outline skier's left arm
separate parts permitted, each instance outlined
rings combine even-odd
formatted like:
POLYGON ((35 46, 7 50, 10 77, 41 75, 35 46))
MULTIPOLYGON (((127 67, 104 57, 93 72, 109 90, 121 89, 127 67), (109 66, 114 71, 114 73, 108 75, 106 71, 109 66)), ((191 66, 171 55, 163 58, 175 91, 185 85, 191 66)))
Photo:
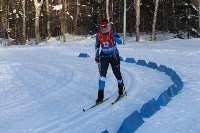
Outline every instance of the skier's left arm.
POLYGON ((113 33, 113 40, 118 44, 122 44, 122 40, 119 35, 118 33, 114 32, 113 33))
POLYGON ((99 55, 100 47, 100 41, 98 39, 98 34, 96 34, 96 38, 95 51, 95 59, 96 63, 99 63, 99 59, 100 59, 99 55))

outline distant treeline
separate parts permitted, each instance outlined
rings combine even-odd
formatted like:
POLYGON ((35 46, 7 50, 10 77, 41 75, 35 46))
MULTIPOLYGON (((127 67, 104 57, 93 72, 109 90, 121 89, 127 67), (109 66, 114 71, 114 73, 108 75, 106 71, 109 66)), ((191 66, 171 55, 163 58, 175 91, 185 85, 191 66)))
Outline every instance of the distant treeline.
MULTIPOLYGON (((25 44, 29 40, 34 38, 37 44, 44 40, 52 37, 59 36, 64 41, 66 41, 66 33, 77 35, 84 35, 93 34, 98 31, 100 18, 107 18, 113 22, 113 28, 118 32, 123 32, 124 0, 0 0, 0 38, 10 39, 11 38, 15 40, 16 44, 25 44)), ((127 17, 127 32, 130 36, 136 33, 137 26, 140 32, 144 32, 151 35, 153 31, 171 32, 177 35, 177 37, 184 38, 182 34, 186 32, 188 36, 199 37, 200 22, 199 16, 200 0, 126 0, 127 6, 126 19, 127 17), (151 27, 155 21, 155 30, 151 27), (156 13, 156 22, 155 19, 155 11, 156 13), (139 3, 139 7, 137 6, 137 2, 139 3), (137 18, 135 14, 139 15, 137 18), (156 5, 158 8, 155 10, 156 5)))

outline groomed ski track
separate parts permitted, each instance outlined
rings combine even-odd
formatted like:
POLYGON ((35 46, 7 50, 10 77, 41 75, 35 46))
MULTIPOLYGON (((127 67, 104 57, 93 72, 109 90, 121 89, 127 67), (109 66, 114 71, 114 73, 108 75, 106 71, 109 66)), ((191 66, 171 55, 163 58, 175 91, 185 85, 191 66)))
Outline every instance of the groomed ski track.
MULTIPOLYGON (((0 131, 5 133, 10 132, 20 133, 24 132, 33 133, 76 133, 80 132, 91 133, 93 128, 99 128, 99 132, 108 129, 112 132, 116 132, 123 121, 132 111, 140 109, 143 104, 152 98, 157 98, 161 92, 167 88, 171 84, 171 80, 166 75, 155 70, 129 63, 121 62, 121 69, 128 97, 123 99, 113 106, 111 103, 117 96, 117 82, 112 72, 110 66, 107 75, 105 93, 105 97, 109 97, 110 99, 101 105, 87 112, 83 112, 82 109, 91 106, 96 99, 98 86, 98 68, 94 61, 94 57, 86 58, 79 58, 78 56, 79 52, 84 51, 86 47, 72 45, 72 47, 63 45, 57 47, 53 45, 48 47, 31 48, 7 49, 12 55, 6 56, 5 60, 0 62, 0 66, 2 70, 1 74, 6 78, 1 79, 1 83, 5 83, 1 87, 0 110, 1 110, 0 117, 0 131), (71 54, 69 50, 77 47, 78 49, 71 54), (117 111, 118 115, 114 116, 117 111), (115 125, 114 127, 110 125, 115 125)), ((87 45, 85 51, 92 55, 94 51, 93 46, 87 45)))

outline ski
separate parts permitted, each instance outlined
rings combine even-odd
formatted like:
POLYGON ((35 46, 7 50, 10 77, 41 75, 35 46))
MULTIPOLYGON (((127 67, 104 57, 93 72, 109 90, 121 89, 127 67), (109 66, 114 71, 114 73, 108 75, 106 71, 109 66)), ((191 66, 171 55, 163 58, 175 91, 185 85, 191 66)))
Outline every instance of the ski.
POLYGON ((108 100, 110 98, 107 98, 105 99, 101 102, 97 104, 98 103, 96 103, 87 109, 83 109, 83 112, 85 112, 101 104, 108 100))
POLYGON ((124 96, 127 96, 126 91, 125 92, 123 95, 119 96, 111 103, 112 105, 116 103, 121 100, 124 96))

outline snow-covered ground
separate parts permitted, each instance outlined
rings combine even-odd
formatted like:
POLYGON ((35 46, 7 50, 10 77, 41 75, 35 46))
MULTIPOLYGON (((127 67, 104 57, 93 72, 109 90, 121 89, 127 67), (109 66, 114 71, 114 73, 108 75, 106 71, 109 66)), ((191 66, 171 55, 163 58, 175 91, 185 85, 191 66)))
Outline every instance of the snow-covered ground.
MULTIPOLYGON (((121 69, 128 95, 128 97, 123 99, 115 105, 110 105, 117 95, 117 82, 112 72, 111 68, 109 68, 106 81, 105 97, 110 97, 110 99, 98 107, 84 113, 82 109, 91 106, 95 101, 97 97, 98 83, 99 74, 97 65, 94 61, 94 48, 95 38, 84 38, 80 37, 79 39, 74 38, 65 43, 61 43, 56 41, 36 46, 35 45, 21 46, 0 47, 0 128, 0 133, 95 133, 100 133, 106 129, 111 133, 116 133, 125 118, 136 110, 140 110, 143 104, 153 98, 157 99, 159 95, 173 83, 169 76, 161 72, 134 64, 121 62, 121 69), (90 55, 90 58, 81 58, 77 56, 81 53, 86 53, 90 55)), ((200 130, 200 70, 200 39, 183 40, 175 39, 155 42, 143 41, 136 43, 133 39, 127 38, 127 45, 122 45, 118 46, 121 58, 133 57, 136 61, 139 59, 155 62, 159 65, 165 65, 175 70, 184 83, 184 88, 178 95, 172 98, 172 101, 151 117, 145 120, 145 123, 135 132, 142 133, 189 133, 187 132, 198 133, 200 130)))

